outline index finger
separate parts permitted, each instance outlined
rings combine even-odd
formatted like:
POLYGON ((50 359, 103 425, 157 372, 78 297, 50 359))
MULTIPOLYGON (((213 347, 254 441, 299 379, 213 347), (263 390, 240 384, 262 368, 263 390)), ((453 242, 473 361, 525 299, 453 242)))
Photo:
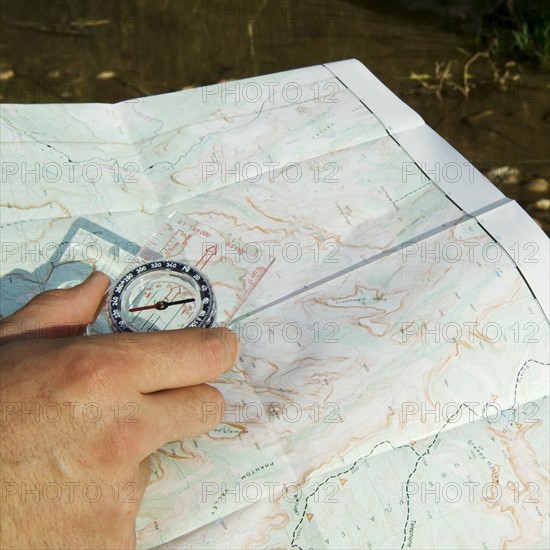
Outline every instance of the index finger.
POLYGON ((113 368, 119 371, 124 383, 135 388, 142 393, 146 393, 195 385, 214 380, 234 366, 238 355, 239 345, 236 334, 226 327, 214 329, 194 328, 146 333, 123 333, 112 335, 102 335, 89 342, 105 360, 112 363, 113 368))

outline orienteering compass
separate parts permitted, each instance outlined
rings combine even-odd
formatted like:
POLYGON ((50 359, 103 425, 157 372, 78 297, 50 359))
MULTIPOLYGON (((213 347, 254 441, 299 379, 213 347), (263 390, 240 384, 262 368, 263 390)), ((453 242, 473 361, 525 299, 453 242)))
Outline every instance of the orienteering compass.
POLYGON ((209 327, 214 324, 216 313, 216 305, 213 289, 204 275, 196 268, 182 262, 163 260, 139 264, 127 272, 113 285, 107 301, 108 317, 112 329, 119 332, 149 332, 178 329, 190 327, 209 327))

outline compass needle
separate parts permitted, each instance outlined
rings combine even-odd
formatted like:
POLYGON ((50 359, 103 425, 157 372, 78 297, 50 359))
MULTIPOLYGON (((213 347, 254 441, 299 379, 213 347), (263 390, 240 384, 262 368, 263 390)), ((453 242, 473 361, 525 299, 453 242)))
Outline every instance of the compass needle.
POLYGON ((167 330, 191 327, 211 327, 215 320, 216 308, 213 290, 205 276, 196 268, 184 263, 165 260, 161 260, 136 266, 124 275, 113 285, 108 303, 110 325, 114 330, 136 332, 155 330, 167 330), (155 324, 150 322, 151 317, 144 323, 140 312, 151 311, 156 312, 155 324), (187 298, 172 299, 183 295, 187 298), (180 307, 170 310, 171 305, 180 307), (158 300, 161 295, 164 299, 158 300))

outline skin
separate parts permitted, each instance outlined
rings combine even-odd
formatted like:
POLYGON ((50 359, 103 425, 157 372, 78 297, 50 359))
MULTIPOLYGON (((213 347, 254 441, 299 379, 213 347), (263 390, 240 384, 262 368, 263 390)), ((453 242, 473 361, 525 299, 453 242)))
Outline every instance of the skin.
POLYGON ((232 368, 238 355, 238 343, 235 335, 226 329, 194 329, 138 334, 108 334, 90 338, 82 336, 85 325, 94 321, 109 280, 102 273, 94 273, 86 282, 72 289, 48 291, 31 300, 26 306, 0 323, 0 381, 2 408, 0 423, 1 499, 0 548, 135 548, 135 520, 150 474, 149 455, 165 443, 196 436, 213 428, 221 421, 224 400, 218 390, 206 384, 232 368))

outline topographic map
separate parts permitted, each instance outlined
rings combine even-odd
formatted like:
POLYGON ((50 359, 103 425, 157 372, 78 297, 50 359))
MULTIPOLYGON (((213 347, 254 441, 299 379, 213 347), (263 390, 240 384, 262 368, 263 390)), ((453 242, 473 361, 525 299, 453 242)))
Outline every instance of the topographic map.
MULTIPOLYGON (((242 339, 238 366, 215 383, 226 399, 224 422, 204 437, 168 444, 153 455, 153 476, 136 523, 139 547, 194 548, 545 548, 549 546, 549 407, 548 240, 516 203, 508 200, 357 61, 351 60, 110 105, 2 105, 1 316, 7 316, 41 291, 79 283, 95 268, 117 278, 173 219, 216 241, 217 249, 207 273, 221 301, 218 322, 230 325, 242 339)), ((186 234, 183 255, 199 255, 198 238, 186 234)))

